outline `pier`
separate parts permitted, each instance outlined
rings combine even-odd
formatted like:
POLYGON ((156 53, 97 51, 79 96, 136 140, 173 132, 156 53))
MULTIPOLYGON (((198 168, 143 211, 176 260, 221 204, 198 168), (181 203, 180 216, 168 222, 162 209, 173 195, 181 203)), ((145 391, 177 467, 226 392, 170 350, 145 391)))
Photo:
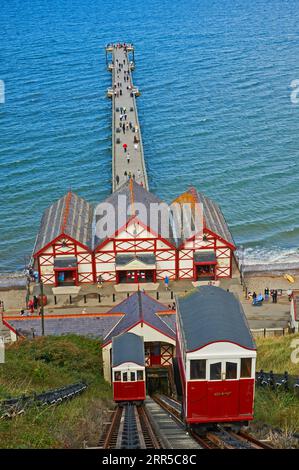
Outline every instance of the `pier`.
POLYGON ((135 66, 134 55, 134 47, 129 44, 111 44, 106 47, 106 61, 108 70, 112 72, 112 86, 107 91, 107 96, 112 99, 112 192, 116 191, 131 178, 148 190, 148 181, 145 164, 142 140, 135 97, 140 95, 138 88, 133 85, 132 72, 135 66))

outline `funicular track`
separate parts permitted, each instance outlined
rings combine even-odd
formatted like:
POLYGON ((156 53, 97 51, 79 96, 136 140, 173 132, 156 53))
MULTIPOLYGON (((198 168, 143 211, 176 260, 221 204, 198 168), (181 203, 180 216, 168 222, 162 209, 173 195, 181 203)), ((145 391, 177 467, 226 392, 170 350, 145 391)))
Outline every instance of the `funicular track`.
MULTIPOLYGON (((229 449, 270 449, 271 447, 263 442, 261 442, 245 432, 241 431, 237 433, 231 430, 218 425, 215 430, 207 432, 205 435, 200 435, 195 428, 189 430, 189 433, 198 444, 202 447, 208 449, 222 448, 229 449)), ((155 395, 153 398, 161 407, 171 414, 174 420, 184 425, 181 415, 181 403, 173 398, 163 395, 155 395)))
POLYGON ((151 420, 144 405, 139 406, 129 403, 122 406, 117 406, 113 411, 110 417, 110 421, 107 423, 99 443, 99 447, 106 449, 157 449, 162 448, 159 437, 152 425, 151 420))

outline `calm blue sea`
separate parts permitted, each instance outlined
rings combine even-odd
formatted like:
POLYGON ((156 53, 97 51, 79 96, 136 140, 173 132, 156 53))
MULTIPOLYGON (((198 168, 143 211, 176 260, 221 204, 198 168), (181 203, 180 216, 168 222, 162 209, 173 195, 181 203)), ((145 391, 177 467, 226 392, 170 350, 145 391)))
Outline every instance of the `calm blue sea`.
POLYGON ((138 105, 151 191, 169 201, 192 184, 220 203, 237 243, 245 246, 248 259, 279 261, 284 259, 299 260, 299 105, 290 103, 291 81, 299 78, 299 2, 295 0, 217 0, 123 0, 118 2, 101 0, 2 0, 0 19, 0 78, 6 84, 6 102, 0 106, 0 271, 10 271, 24 267, 24 255, 30 255, 43 210, 70 188, 94 203, 103 199, 111 190, 111 103, 104 97, 111 78, 105 67, 104 45, 111 41, 133 41, 136 48, 136 69, 133 79, 142 92, 138 105))

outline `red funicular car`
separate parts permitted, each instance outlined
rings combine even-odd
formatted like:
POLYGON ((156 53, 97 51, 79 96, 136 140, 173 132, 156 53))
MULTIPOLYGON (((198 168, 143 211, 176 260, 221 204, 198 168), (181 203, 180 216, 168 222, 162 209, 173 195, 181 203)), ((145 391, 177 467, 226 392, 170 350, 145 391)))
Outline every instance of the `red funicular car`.
POLYGON ((146 396, 145 377, 145 365, 144 342, 143 337, 127 332, 126 332, 112 338, 112 375, 113 393, 114 401, 119 402, 129 402, 140 403, 144 401, 146 396))
POLYGON ((183 411, 185 422, 189 425, 201 425, 202 430, 216 423, 234 423, 233 427, 238 428, 253 418, 256 348, 242 306, 234 294, 213 286, 202 286, 192 293, 177 299, 177 348, 178 364, 182 386, 183 402, 183 411))

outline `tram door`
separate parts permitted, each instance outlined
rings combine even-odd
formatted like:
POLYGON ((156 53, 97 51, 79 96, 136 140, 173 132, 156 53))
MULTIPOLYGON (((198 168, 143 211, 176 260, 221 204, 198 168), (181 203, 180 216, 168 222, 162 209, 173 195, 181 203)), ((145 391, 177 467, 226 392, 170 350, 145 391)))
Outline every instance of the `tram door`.
POLYGON ((208 379, 208 416, 215 417, 227 417, 237 415, 239 406, 239 391, 238 368, 238 361, 232 359, 232 360, 223 361, 217 360, 211 360, 207 361, 207 367, 209 376, 208 379))

